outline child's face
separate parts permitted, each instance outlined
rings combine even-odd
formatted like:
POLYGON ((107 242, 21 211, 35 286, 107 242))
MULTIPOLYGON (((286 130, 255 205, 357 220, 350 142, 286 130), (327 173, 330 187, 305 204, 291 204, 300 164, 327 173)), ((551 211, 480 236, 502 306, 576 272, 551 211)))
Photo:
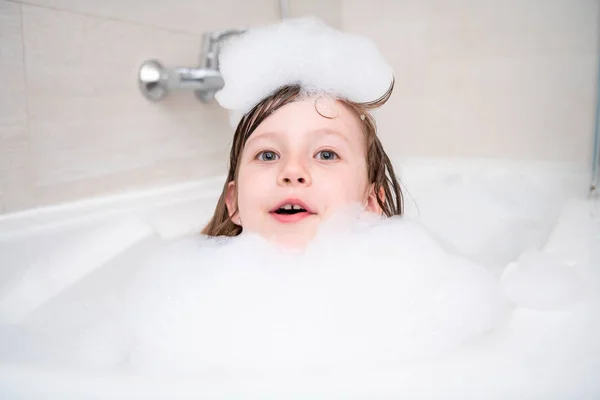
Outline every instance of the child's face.
POLYGON ((355 203, 363 204, 368 211, 381 213, 367 175, 365 140, 360 120, 343 102, 321 99, 316 103, 321 113, 335 118, 327 119, 315 110, 315 99, 308 99, 285 105, 263 121, 249 138, 240 157, 237 183, 230 183, 227 194, 227 206, 231 214, 237 205, 239 212, 232 220, 243 227, 244 231, 253 232, 288 246, 301 247, 313 238, 321 222, 341 207, 355 203))

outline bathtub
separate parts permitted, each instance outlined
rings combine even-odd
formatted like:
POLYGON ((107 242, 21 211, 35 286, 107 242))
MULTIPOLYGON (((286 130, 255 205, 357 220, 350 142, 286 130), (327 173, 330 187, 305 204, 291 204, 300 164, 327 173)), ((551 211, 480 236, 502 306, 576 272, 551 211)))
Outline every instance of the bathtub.
MULTIPOLYGON (((405 191, 406 213, 419 219, 438 236, 445 239, 453 251, 496 269, 499 277, 524 251, 534 249, 546 252, 572 268, 584 268, 590 276, 600 278, 600 243, 599 228, 600 208, 595 200, 586 199, 589 176, 576 167, 560 164, 483 160, 437 160, 414 159, 397 162, 405 191)), ((153 190, 88 200, 0 216, 0 322, 8 326, 16 324, 38 307, 129 249, 146 241, 168 241, 198 233, 211 214, 223 184, 224 177, 214 177, 191 183, 153 190)), ((154 379, 127 372, 63 369, 45 365, 31 365, 15 360, 0 360, 0 398, 123 398, 244 397, 301 398, 349 394, 368 397, 405 393, 429 395, 430 379, 435 379, 436 392, 449 397, 522 398, 550 393, 566 398, 575 394, 600 393, 588 376, 564 381, 557 379, 549 386, 547 376, 529 370, 524 366, 511 366, 514 375, 523 374, 523 379, 513 379, 500 386, 495 379, 497 365, 489 357, 484 360, 474 355, 462 354, 459 360, 451 355, 431 363, 417 363, 394 369, 381 368, 355 376, 349 371, 290 376, 273 371, 267 376, 242 375, 224 376, 208 370, 204 376, 154 379), (457 385, 457 376, 447 373, 458 365, 466 375, 478 376, 466 385, 457 385), (532 382, 539 382, 545 389, 537 392, 532 382)), ((526 309, 519 318, 528 319, 526 309)))

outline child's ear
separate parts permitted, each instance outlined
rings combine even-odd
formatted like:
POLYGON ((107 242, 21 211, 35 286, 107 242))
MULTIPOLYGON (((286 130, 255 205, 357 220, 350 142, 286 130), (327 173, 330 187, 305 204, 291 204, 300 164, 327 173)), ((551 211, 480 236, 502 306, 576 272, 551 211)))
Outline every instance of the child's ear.
POLYGON ((226 194, 225 201, 229 216, 230 216, 235 224, 240 225, 241 221, 239 219, 239 214, 237 211, 237 206, 236 191, 235 182, 230 182, 228 185, 226 194))
POLYGON ((383 211, 377 200, 378 196, 382 201, 385 201, 385 192, 382 186, 379 191, 379 196, 375 193, 374 184, 369 185, 368 194, 365 206, 365 209, 370 212, 377 213, 375 214, 382 215, 383 211))

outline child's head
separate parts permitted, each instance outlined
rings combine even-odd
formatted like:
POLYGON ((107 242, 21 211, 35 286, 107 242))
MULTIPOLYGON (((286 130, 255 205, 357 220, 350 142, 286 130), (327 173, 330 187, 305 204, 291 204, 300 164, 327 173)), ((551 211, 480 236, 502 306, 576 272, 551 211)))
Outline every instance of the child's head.
POLYGON ((377 136, 375 121, 369 111, 384 104, 390 96, 393 89, 393 82, 387 93, 378 100, 368 103, 359 103, 317 95, 305 95, 299 85, 284 86, 263 100, 244 116, 237 126, 230 155, 229 173, 214 214, 202 233, 212 236, 237 236, 243 231, 252 232, 286 245, 303 246, 314 236, 321 223, 342 207, 360 203, 368 211, 388 216, 401 215, 403 207, 400 186, 395 176, 392 165, 377 136))

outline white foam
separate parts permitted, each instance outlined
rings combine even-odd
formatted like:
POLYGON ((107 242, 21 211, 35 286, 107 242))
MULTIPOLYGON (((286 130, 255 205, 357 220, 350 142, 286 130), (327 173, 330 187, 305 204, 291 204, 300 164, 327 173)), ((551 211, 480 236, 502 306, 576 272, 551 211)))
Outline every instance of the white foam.
POLYGON ((308 92, 324 92, 357 102, 366 102, 375 100, 383 95, 388 89, 392 81, 393 73, 392 69, 379 52, 373 42, 362 36, 341 32, 330 27, 313 17, 286 20, 279 23, 252 29, 240 37, 232 39, 224 45, 220 57, 220 68, 225 84, 224 88, 216 94, 216 98, 223 107, 232 111, 232 124, 236 124, 240 115, 248 112, 255 105, 282 85, 299 83, 308 92))
POLYGON ((131 322, 136 332, 136 347, 132 354, 133 367, 147 371, 182 372, 219 367, 231 369, 278 369, 353 363, 359 364, 410 360, 439 353, 493 329, 503 320, 505 310, 497 287, 489 274, 482 268, 446 254, 415 222, 394 219, 371 226, 356 227, 352 233, 326 236, 316 240, 307 251, 299 254, 280 251, 256 236, 246 235, 224 245, 200 249, 196 240, 182 241, 164 254, 143 277, 132 294, 131 322))
POLYGON ((549 255, 542 252, 531 251, 522 254, 518 261, 508 266, 504 272, 502 278, 503 289, 508 299, 518 306, 534 309, 545 310, 570 306, 574 302, 578 300, 585 286, 574 269, 560 263, 549 255))
MULTIPOLYGON (((351 397, 414 397, 465 398, 472 396, 498 398, 596 398, 600 392, 597 379, 600 369, 600 313, 587 294, 598 290, 582 290, 600 268, 597 242, 599 227, 585 207, 565 212, 546 249, 538 251, 545 240, 532 242, 526 234, 555 219, 552 203, 560 196, 506 175, 482 178, 480 168, 472 177, 431 182, 419 175, 423 188, 409 185, 421 210, 423 227, 410 218, 383 221, 346 214, 331 222, 304 254, 282 252, 260 238, 248 235, 231 240, 207 241, 198 237, 167 242, 152 236, 36 309, 21 326, 0 327, 0 360, 47 362, 52 370, 65 363, 82 372, 84 367, 107 370, 126 382, 124 370, 160 376, 142 383, 145 389, 157 386, 167 399, 187 376, 206 398, 236 392, 230 397, 292 397, 351 397), (519 261, 504 272, 501 289, 515 308, 506 324, 502 324, 506 310, 493 272, 448 253, 448 248, 474 259, 486 254, 499 263, 506 259, 519 261), (168 391, 162 386, 171 378, 175 382, 168 391)), ((179 229, 158 224, 164 238, 179 237, 179 229)), ((89 380, 89 393, 103 393, 104 384, 89 380)), ((9 376, 0 378, 0 385, 16 385, 9 376)), ((66 387, 79 379, 67 374, 64 380, 66 387)))
POLYGON ((0 322, 16 324, 26 319, 26 316, 51 298, 101 267, 109 260, 137 242, 153 233, 150 227, 136 220, 124 220, 87 230, 69 243, 55 243, 51 250, 39 255, 32 264, 20 274, 6 284, 0 292, 0 322))

